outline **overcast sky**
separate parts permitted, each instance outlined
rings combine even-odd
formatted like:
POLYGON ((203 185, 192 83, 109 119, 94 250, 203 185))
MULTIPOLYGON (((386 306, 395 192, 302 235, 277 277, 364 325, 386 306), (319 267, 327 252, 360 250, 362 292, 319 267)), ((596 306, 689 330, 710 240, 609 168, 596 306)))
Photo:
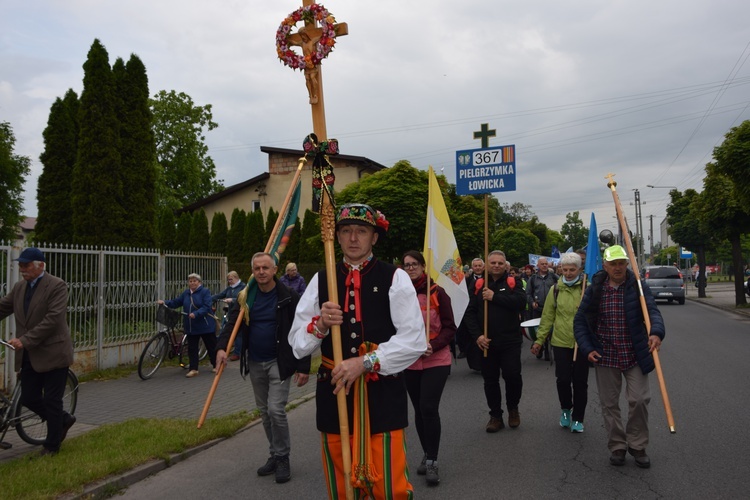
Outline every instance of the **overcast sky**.
MULTIPOLYGON (((517 191, 497 194, 501 202, 524 202, 552 229, 559 230, 567 213, 579 210, 586 226, 593 210, 600 228, 616 229, 614 203, 604 175, 613 172, 630 226, 634 229, 633 189, 640 191, 646 233, 653 214, 656 242, 670 189, 649 189, 647 185, 702 189, 704 166, 729 129, 750 118, 750 2, 743 0, 548 0, 378 1, 330 0, 322 4, 350 29, 323 64, 328 135, 339 139, 342 153, 367 157, 389 167, 403 158, 422 170, 431 165, 455 184, 455 151, 482 147, 472 134, 485 122, 498 133, 489 146, 516 144, 517 191)), ((42 169, 43 132, 52 102, 72 87, 80 96, 85 58, 95 37, 101 40, 113 61, 137 53, 147 68, 151 96, 162 89, 188 93, 198 105, 211 104, 219 128, 206 134, 211 153, 226 187, 267 171, 267 158, 260 145, 297 149, 312 126, 303 74, 285 66, 276 58, 275 33, 282 19, 302 5, 300 0, 200 1, 0 0, 0 121, 10 122, 17 140, 15 153, 32 158, 32 174, 26 184, 25 215, 36 216, 36 181, 42 169)))

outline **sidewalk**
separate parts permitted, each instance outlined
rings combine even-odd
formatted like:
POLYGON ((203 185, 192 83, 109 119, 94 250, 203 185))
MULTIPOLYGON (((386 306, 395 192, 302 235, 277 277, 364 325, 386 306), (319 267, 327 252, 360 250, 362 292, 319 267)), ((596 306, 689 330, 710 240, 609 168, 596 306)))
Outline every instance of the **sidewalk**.
MULTIPOLYGON (((743 308, 735 306, 735 291, 733 282, 709 282, 706 288, 706 298, 698 298, 698 291, 693 282, 688 282, 687 299, 713 307, 743 315, 750 316, 750 307, 743 308)), ((750 298, 746 297, 750 303, 750 298)))
MULTIPOLYGON (((174 418, 195 419, 197 424, 214 378, 209 365, 201 365, 200 376, 189 379, 184 377, 186 371, 176 366, 162 366, 150 380, 142 381, 135 370, 129 377, 114 380, 85 382, 80 385, 76 412, 77 422, 70 430, 68 438, 83 434, 103 424, 120 422, 134 418, 174 418)), ((230 362, 224 371, 207 417, 222 416, 245 410, 249 412, 256 408, 251 381, 240 376, 240 362, 230 362)), ((5 435, 5 441, 13 445, 12 449, 0 451, 0 462, 9 461, 40 449, 21 440, 13 428, 5 435)), ((291 378, 284 383, 291 383, 289 403, 315 393, 314 377, 302 388, 293 384, 291 378)))

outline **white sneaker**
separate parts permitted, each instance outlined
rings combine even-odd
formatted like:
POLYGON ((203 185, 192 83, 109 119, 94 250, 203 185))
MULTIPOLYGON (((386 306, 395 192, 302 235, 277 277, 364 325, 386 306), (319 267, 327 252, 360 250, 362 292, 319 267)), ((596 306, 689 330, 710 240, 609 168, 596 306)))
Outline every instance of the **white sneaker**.
POLYGON ((199 371, 197 370, 191 370, 186 374, 186 378, 191 378, 196 376, 199 375, 199 371))

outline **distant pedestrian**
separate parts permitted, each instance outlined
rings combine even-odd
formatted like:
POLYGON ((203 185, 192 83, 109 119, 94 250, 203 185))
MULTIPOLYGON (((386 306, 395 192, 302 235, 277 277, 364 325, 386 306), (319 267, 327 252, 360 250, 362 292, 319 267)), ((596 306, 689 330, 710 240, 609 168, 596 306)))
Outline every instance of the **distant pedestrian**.
POLYGON ((210 290, 202 286, 202 279, 200 275, 193 273, 188 276, 188 287, 179 297, 169 300, 158 300, 158 304, 163 304, 170 308, 182 307, 184 332, 188 337, 189 370, 185 377, 190 378, 199 375, 199 353, 200 341, 202 340, 208 352, 209 358, 215 373, 216 359, 215 347, 216 343, 216 323, 212 315, 212 304, 210 290))
POLYGON ((640 301, 639 284, 634 274, 628 268, 628 256, 619 244, 605 249, 603 260, 604 269, 593 276, 592 283, 587 289, 574 321, 575 336, 579 346, 579 354, 587 357, 594 365, 603 418, 608 437, 608 447, 611 453, 609 461, 612 465, 620 466, 625 464, 626 451, 634 456, 636 465, 643 468, 650 468, 650 459, 645 451, 649 442, 648 413, 650 394, 648 375, 655 367, 652 352, 658 350, 665 335, 664 322, 647 285, 640 282, 647 307, 651 328, 650 335, 645 326, 640 301), (624 377, 626 385, 626 395, 629 407, 627 424, 623 425, 619 403, 624 377))
POLYGON ((286 265, 285 274, 280 277, 279 281, 286 286, 295 291, 300 296, 303 294, 306 288, 306 284, 305 280, 298 272, 298 268, 294 262, 290 262, 286 265))
MULTIPOLYGON (((230 271, 227 275, 228 286, 221 292, 211 297, 212 302, 223 301, 223 319, 221 327, 226 323, 226 316, 230 306, 237 298, 246 285, 240 278, 236 271, 230 271)), ((231 362, 238 360, 241 352, 241 337, 237 336, 234 343, 232 353, 229 358, 231 362)))
POLYGON ((15 284, 8 294, 0 299, 0 321, 13 313, 18 335, 7 342, 15 348, 15 370, 20 373, 22 393, 21 403, 46 421, 47 433, 40 455, 54 455, 58 453, 60 446, 77 418, 63 410, 63 399, 69 367, 73 364, 73 346, 67 321, 68 291, 64 281, 46 272, 45 256, 41 250, 31 247, 25 249, 17 259, 23 280, 15 284))
MULTIPOLYGON (((530 276, 525 291, 529 308, 528 313, 529 319, 540 318, 544 307, 545 301, 550 291, 558 279, 557 275, 549 269, 549 263, 546 257, 539 257, 537 264, 538 271, 530 276)), ((537 355, 537 359, 549 360, 549 341, 542 346, 541 350, 537 355)))

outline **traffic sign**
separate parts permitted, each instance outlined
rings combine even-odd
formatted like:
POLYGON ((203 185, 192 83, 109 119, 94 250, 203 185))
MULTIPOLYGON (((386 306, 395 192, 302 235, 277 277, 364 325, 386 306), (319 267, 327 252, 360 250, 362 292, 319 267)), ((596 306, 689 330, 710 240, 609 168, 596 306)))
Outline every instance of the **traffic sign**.
POLYGON ((680 258, 683 259, 691 259, 693 256, 692 252, 688 250, 684 247, 681 247, 681 251, 680 258))
POLYGON ((508 145, 496 147, 479 149, 456 151, 456 192, 460 195, 481 194, 495 192, 516 190, 516 178, 515 145, 508 145))

